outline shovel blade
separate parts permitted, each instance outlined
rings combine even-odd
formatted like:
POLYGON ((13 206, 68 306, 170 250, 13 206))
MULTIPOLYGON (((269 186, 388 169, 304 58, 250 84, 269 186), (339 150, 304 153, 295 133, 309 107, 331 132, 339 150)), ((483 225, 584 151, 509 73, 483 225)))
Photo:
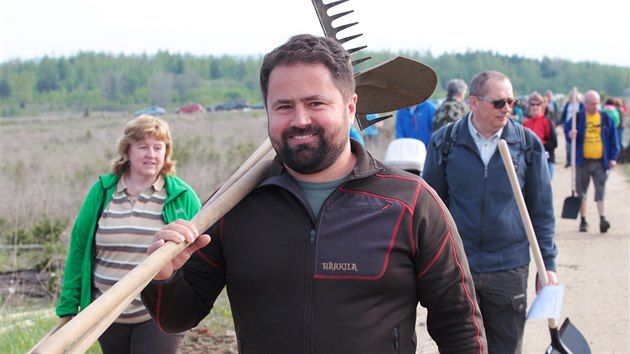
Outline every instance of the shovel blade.
POLYGON ((577 219, 580 207, 582 202, 580 197, 576 196, 572 196, 566 198, 563 205, 561 217, 565 219, 577 219))
POLYGON ((415 105, 426 100, 430 97, 437 85, 437 76, 433 69, 423 63, 401 56, 395 58, 355 75, 356 87, 356 92, 359 97, 357 105, 357 115, 362 116, 372 113, 384 113, 415 105))
POLYGON ((591 350, 589 344, 579 330, 572 324, 567 317, 558 332, 556 329, 555 333, 551 329, 552 337, 552 342, 545 353, 548 354, 591 354, 591 350), (559 338, 554 338, 554 336, 559 336, 559 338))

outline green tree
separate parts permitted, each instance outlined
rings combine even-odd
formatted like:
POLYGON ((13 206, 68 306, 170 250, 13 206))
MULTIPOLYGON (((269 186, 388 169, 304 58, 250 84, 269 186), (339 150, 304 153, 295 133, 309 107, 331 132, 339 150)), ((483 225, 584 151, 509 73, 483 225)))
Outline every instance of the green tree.
POLYGON ((0 98, 3 99, 8 99, 11 95, 11 87, 8 81, 4 79, 3 79, 1 80, 0 81, 0 98))
MULTIPOLYGON (((130 110, 149 103, 178 106, 186 102, 195 101, 205 105, 220 103, 231 98, 245 98, 256 104, 261 101, 258 75, 263 56, 198 56, 160 51, 155 54, 125 55, 115 55, 93 52, 81 52, 74 56, 23 61, 17 60, 0 63, 0 113, 8 115, 27 114, 51 109, 130 110), (19 110, 20 106, 29 106, 27 110, 19 110)), ((439 85, 433 96, 444 97, 443 85, 452 78, 461 78, 469 83, 473 75, 485 70, 499 70, 511 77, 516 94, 526 94, 534 90, 541 91, 551 89, 555 92, 567 92, 575 85, 581 90, 594 89, 612 96, 621 96, 630 86, 630 68, 585 62, 575 63, 556 58, 530 59, 514 55, 506 56, 489 51, 468 51, 461 53, 447 53, 437 56, 429 52, 408 51, 400 52, 382 51, 376 52, 365 49, 352 54, 352 60, 368 57, 372 58, 355 67, 355 72, 364 71, 400 55, 421 61, 436 70, 439 85)))
POLYGON ((56 60, 46 57, 44 57, 41 61, 38 66, 37 73, 37 80, 36 87, 38 92, 46 92, 56 90, 58 90, 60 86, 59 83, 59 73, 57 65, 56 60))

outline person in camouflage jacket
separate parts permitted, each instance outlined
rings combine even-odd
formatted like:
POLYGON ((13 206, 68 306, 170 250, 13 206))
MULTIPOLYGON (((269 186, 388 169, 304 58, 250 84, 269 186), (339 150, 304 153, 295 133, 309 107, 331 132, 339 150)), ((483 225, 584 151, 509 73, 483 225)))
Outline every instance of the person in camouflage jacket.
POLYGON ((464 116, 466 112, 466 108, 463 102, 466 96, 468 86, 462 79, 452 79, 447 84, 447 98, 436 111, 433 121, 433 132, 437 131, 441 127, 449 123, 459 119, 464 116))

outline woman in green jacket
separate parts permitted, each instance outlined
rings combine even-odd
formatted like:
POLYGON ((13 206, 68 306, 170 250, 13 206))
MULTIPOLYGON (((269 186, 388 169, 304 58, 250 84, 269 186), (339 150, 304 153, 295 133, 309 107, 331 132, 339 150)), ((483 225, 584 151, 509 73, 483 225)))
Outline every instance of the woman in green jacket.
MULTIPOLYGON (((59 317, 73 316, 86 307, 147 257, 146 250, 156 232, 164 225, 178 219, 190 220, 202 206, 194 190, 175 175, 175 161, 171 161, 172 143, 169 126, 165 121, 152 116, 142 115, 128 122, 118 143, 119 157, 113 163, 112 172, 99 178, 90 190, 81 208, 73 227, 65 270, 63 286, 56 312, 59 317)), ((184 337, 184 333, 172 334, 162 332, 151 318, 138 296, 100 337, 99 342, 104 353, 146 353, 151 352, 176 353, 184 337)))

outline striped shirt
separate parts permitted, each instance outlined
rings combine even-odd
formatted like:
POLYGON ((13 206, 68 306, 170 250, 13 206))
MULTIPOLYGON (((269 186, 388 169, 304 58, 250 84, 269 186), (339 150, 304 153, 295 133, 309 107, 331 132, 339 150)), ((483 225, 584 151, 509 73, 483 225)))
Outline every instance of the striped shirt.
MULTIPOLYGON (((141 193, 136 198, 128 196, 124 178, 120 178, 115 193, 99 219, 98 226, 95 237, 96 247, 96 255, 93 278, 93 294, 94 300, 98 297, 145 259, 147 247, 151 244, 154 235, 165 223, 162 216, 163 205, 167 196, 163 178, 161 175, 154 184, 141 193)), ((117 319, 115 323, 141 323, 151 318, 138 295, 117 319)))

